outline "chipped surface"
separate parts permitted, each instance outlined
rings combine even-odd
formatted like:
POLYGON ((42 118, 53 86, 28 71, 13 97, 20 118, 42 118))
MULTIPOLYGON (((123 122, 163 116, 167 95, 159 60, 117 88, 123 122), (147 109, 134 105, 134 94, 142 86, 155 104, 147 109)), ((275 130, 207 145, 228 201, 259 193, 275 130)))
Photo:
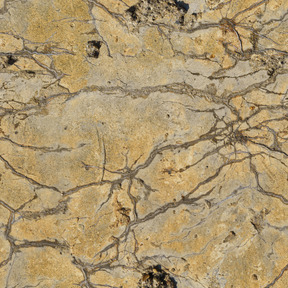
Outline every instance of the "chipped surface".
POLYGON ((172 0, 96 0, 14 1, 2 0, 0 6, 0 285, 5 288, 20 287, 83 287, 197 288, 288 287, 288 244, 287 240, 288 166, 288 50, 288 2, 284 0, 243 1, 237 0, 176 1, 172 0))

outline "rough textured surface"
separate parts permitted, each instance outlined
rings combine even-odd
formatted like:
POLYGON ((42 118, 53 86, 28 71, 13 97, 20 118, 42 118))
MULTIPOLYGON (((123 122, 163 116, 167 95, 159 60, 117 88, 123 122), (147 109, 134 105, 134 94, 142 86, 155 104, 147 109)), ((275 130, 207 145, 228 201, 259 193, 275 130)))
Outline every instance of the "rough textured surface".
POLYGON ((288 287, 288 81, 288 0, 229 0, 188 0, 184 1, 164 0, 1 0, 0 5, 0 211, 0 287, 72 287, 199 288, 288 287))

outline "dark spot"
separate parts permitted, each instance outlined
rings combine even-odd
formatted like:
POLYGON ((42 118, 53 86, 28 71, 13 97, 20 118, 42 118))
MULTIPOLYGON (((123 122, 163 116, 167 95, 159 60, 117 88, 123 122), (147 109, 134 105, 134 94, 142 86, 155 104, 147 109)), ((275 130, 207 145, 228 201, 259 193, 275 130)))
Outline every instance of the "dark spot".
POLYGON ((138 181, 142 184, 144 184, 144 180, 139 178, 138 181))
POLYGON ((167 118, 170 118, 170 114, 167 114, 167 118))
POLYGON ((271 77, 271 75, 272 77, 275 72, 275 70, 276 69, 272 68, 267 71, 267 75, 271 77))
POLYGON ((248 137, 244 135, 243 135, 241 131, 235 131, 231 138, 232 142, 236 142, 244 144, 248 141, 248 137))
POLYGON ((138 17, 137 18, 136 7, 135 5, 133 6, 132 6, 127 10, 125 11, 129 13, 134 21, 136 21, 138 17))
POLYGON ((87 46, 87 50, 86 48, 87 54, 89 57, 98 58, 100 53, 100 49, 102 45, 102 43, 103 42, 99 41, 91 40, 93 41, 88 41, 87 46))
POLYGON ((179 1, 175 0, 175 2, 179 10, 182 10, 186 12, 189 10, 189 4, 186 3, 182 1, 179 1))
POLYGON ((177 24, 184 25, 184 15, 182 15, 179 20, 179 21, 176 22, 177 24))
POLYGON ((34 71, 30 70, 26 70, 25 72, 30 75, 33 76, 35 76, 36 73, 34 71))
POLYGON ((67 130, 68 126, 66 126, 65 125, 64 130, 67 130))
POLYGON ((154 266, 150 267, 143 273, 141 278, 138 283, 138 288, 168 288, 166 287, 173 288, 177 288, 177 283, 173 277, 172 277, 166 272, 161 268, 161 265, 156 265, 158 266, 154 266))
POLYGON ((230 231, 228 235, 224 240, 223 243, 226 243, 231 241, 236 237, 236 233, 234 231, 230 231))
POLYGON ((253 219, 252 218, 250 222, 253 226, 255 230, 259 233, 263 230, 264 226, 263 228, 263 216, 261 215, 257 215, 259 216, 255 216, 253 219))
POLYGON ((172 169, 165 169, 164 172, 168 173, 170 176, 172 173, 172 169))
POLYGON ((255 274, 253 274, 252 277, 253 280, 258 280, 258 276, 255 274))
POLYGON ((17 58, 12 55, 8 55, 10 56, 7 56, 7 63, 8 65, 12 65, 16 63, 18 60, 17 58))

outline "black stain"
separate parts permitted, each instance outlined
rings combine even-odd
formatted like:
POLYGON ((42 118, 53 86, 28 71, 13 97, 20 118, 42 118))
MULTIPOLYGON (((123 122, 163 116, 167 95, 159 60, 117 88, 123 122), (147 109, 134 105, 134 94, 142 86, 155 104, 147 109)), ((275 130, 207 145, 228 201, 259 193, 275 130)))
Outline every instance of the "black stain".
POLYGON ((101 41, 91 40, 93 41, 88 41, 87 46, 87 50, 86 48, 87 54, 89 57, 98 58, 100 53, 100 49, 102 45, 101 41))
POLYGON ((161 265, 156 265, 158 266, 153 266, 148 268, 146 272, 142 274, 142 279, 139 280, 138 284, 139 284, 138 288, 177 288, 177 281, 161 268, 161 265))
POLYGON ((136 6, 134 5, 130 7, 127 11, 131 16, 134 21, 138 20, 137 19, 136 6))
POLYGON ((161 18, 162 16, 162 10, 166 10, 171 12, 171 7, 176 7, 178 11, 180 11, 181 16, 180 14, 178 21, 175 22, 182 25, 184 24, 184 14, 186 14, 189 9, 189 4, 185 3, 184 1, 170 0, 142 0, 125 11, 129 14, 130 14, 132 20, 138 23, 143 22, 151 21, 151 19, 153 23, 158 17, 161 18))
POLYGON ((15 56, 11 55, 8 55, 10 56, 7 56, 7 63, 8 65, 12 65, 16 63, 18 60, 15 56))
POLYGON ((175 0, 175 4, 177 5, 178 9, 181 9, 185 11, 186 13, 189 9, 189 4, 188 4, 183 1, 179 1, 175 0))

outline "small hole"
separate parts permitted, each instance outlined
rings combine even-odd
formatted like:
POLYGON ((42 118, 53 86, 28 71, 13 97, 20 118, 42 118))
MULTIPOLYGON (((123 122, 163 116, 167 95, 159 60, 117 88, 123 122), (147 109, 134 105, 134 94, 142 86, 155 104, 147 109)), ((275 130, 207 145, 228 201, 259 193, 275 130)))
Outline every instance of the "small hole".
POLYGON ((33 71, 31 70, 30 70, 26 70, 26 73, 33 75, 37 74, 33 71))
POLYGON ((136 21, 138 17, 137 16, 136 11, 136 7, 134 6, 132 6, 127 10, 128 14, 129 12, 131 16, 134 21, 136 21))
POLYGON ((12 65, 16 63, 18 61, 17 57, 16 59, 13 55, 11 55, 7 57, 7 63, 8 65, 12 65))

